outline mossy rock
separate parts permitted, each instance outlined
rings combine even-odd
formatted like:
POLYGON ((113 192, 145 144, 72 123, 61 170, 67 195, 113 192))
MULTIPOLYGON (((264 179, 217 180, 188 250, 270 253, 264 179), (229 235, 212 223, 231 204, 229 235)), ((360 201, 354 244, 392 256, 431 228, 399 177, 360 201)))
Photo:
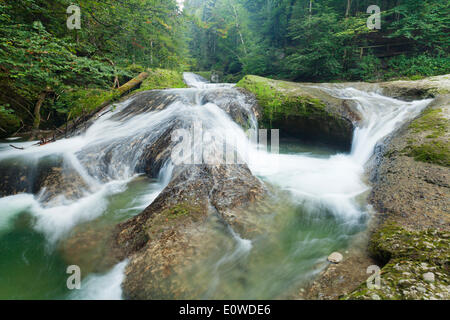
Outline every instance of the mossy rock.
POLYGON ((136 92, 160 89, 183 88, 187 88, 187 86, 184 82, 183 78, 182 73, 174 70, 158 69, 150 69, 146 72, 150 74, 147 79, 143 81, 140 87, 136 92))
POLYGON ((435 230, 415 231, 407 230, 392 222, 387 222, 377 230, 370 240, 369 250, 371 254, 382 263, 386 263, 382 269, 380 275, 381 283, 380 287, 369 287, 365 282, 350 294, 342 298, 346 300, 375 300, 380 299, 384 300, 425 299, 449 299, 450 290, 449 272, 450 262, 450 233, 435 230), (433 283, 425 281, 423 274, 431 272, 436 276, 433 283))
POLYGON ((185 202, 172 206, 167 208, 160 212, 155 214, 149 221, 147 225, 144 229, 150 240, 157 238, 163 233, 176 228, 180 227, 180 225, 189 225, 193 223, 201 221, 205 216, 206 212, 202 206, 185 202))
POLYGON ((380 276, 380 287, 370 286, 366 283, 361 284, 357 289, 350 294, 343 297, 342 300, 445 300, 449 298, 449 284, 448 271, 443 266, 401 258, 391 260, 381 271, 380 276), (435 276, 435 281, 432 283, 425 281, 423 275, 431 271, 435 276))
POLYGON ((409 231, 392 222, 387 222, 372 235, 369 246, 369 250, 372 256, 384 263, 388 262, 390 259, 403 257, 423 262, 431 262, 435 264, 440 264, 444 265, 450 262, 450 233, 442 232, 436 230, 414 231, 409 231))
POLYGON ((20 127, 20 119, 12 112, 8 109, 0 107, 0 137, 6 137, 16 132, 20 127))
POLYGON ((299 138, 308 142, 317 142, 333 146, 345 150, 349 150, 352 142, 354 126, 351 120, 345 117, 341 112, 343 108, 343 101, 333 97, 326 93, 322 90, 301 84, 269 79, 257 76, 246 76, 236 85, 253 93, 262 109, 261 122, 264 127, 271 129, 280 129, 280 135, 299 138))
POLYGON ((413 134, 421 139, 409 139, 408 144, 402 152, 418 161, 436 164, 450 168, 450 143, 448 140, 448 134, 450 127, 450 120, 446 115, 449 109, 448 104, 450 100, 450 94, 437 99, 424 111, 420 117, 415 120, 410 124, 409 128, 413 134))

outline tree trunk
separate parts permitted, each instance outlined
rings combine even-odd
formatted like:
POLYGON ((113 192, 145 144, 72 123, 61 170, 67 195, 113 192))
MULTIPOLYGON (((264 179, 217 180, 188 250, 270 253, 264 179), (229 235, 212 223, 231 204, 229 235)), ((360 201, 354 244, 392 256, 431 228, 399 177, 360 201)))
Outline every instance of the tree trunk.
POLYGON ((347 7, 345 15, 346 19, 347 18, 349 17, 351 8, 352 0, 347 0, 347 7))
POLYGON ((232 3, 230 3, 233 9, 235 17, 235 25, 237 30, 240 37, 240 40, 243 46, 244 52, 247 56, 247 51, 243 36, 240 30, 239 19, 236 8, 232 3))
POLYGON ((38 131, 40 126, 41 118, 40 112, 42 105, 43 104, 48 93, 48 91, 43 91, 39 96, 38 100, 35 106, 34 113, 34 120, 33 129, 34 131, 38 131))
MULTIPOLYGON (((114 89, 119 88, 120 86, 119 78, 117 74, 116 74, 114 79, 113 88, 114 89)), ((115 68, 115 64, 112 60, 108 58, 103 58, 110 64, 115 68)))

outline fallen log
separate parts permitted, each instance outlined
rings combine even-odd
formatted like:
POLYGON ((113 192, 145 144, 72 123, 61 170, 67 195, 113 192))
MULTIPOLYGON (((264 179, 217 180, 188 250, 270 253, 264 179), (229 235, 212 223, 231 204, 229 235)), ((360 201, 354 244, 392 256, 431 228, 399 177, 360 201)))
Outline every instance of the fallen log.
POLYGON ((135 78, 131 80, 117 89, 121 96, 132 90, 142 83, 143 81, 149 77, 149 73, 145 72, 142 72, 135 78))

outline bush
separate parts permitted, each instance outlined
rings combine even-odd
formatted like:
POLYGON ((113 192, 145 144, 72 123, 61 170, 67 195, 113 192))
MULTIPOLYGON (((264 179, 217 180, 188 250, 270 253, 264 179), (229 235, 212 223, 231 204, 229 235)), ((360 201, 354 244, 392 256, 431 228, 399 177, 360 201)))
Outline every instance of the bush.
POLYGON ((395 57, 389 60, 388 65, 389 72, 385 75, 388 77, 396 77, 401 76, 412 77, 416 78, 419 76, 433 76, 437 75, 450 73, 450 56, 442 57, 434 57, 427 54, 420 54, 422 55, 411 57, 403 55, 395 57))

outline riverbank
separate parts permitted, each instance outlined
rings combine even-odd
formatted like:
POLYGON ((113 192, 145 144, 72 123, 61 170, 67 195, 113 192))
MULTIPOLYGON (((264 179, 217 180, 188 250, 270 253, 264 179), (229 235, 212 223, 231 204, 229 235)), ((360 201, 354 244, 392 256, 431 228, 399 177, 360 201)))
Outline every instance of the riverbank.
MULTIPOLYGON (((432 156, 417 155, 414 150, 428 144, 439 146, 446 142, 447 99, 443 95, 430 104, 431 100, 408 102, 373 93, 381 88, 368 89, 372 84, 350 84, 346 86, 274 83, 258 77, 258 88, 269 87, 276 93, 264 96, 267 105, 259 107, 255 97, 244 89, 222 84, 208 84, 193 74, 185 74, 191 89, 158 90, 139 92, 123 98, 114 108, 107 107, 83 126, 82 134, 41 147, 11 150, 4 144, 1 155, 3 168, 15 168, 3 182, 4 202, 22 203, 24 197, 28 202, 7 212, 9 221, 6 233, 12 240, 20 230, 16 226, 20 216, 28 217, 30 235, 42 233, 40 245, 62 243, 62 255, 54 255, 62 267, 67 263, 80 265, 89 275, 86 279, 111 274, 116 278, 114 296, 135 299, 251 298, 256 299, 290 298, 319 299, 360 298, 379 299, 412 298, 402 292, 397 295, 398 282, 388 262, 405 261, 433 273, 435 289, 427 283, 406 290, 420 297, 441 299, 445 294, 441 277, 447 275, 443 259, 447 259, 448 245, 444 232, 429 233, 429 229, 439 225, 442 194, 446 192, 445 158, 432 156), (350 122, 355 131, 351 137, 351 151, 343 153, 336 143, 335 148, 319 148, 320 138, 311 150, 301 143, 292 147, 281 146, 281 154, 271 154, 249 142, 244 129, 255 126, 284 100, 300 101, 299 106, 290 103, 286 117, 304 117, 303 121, 316 112, 299 112, 318 107, 330 118, 350 122), (206 129, 216 129, 222 137, 232 133, 235 139, 247 144, 236 147, 236 155, 245 151, 260 161, 239 166, 189 165, 171 166, 169 160, 175 143, 170 134, 179 128, 191 130, 194 122, 201 120, 206 129), (370 265, 384 266, 387 292, 362 292, 370 265), (424 183, 408 178, 421 165, 431 165, 422 175, 443 189, 427 189, 425 207, 418 206, 424 183), (146 201, 136 206, 133 187, 137 174, 160 179, 156 191, 147 187, 148 180, 141 180, 146 201), (335 250, 344 254, 342 263, 329 265, 326 257, 335 250), (406 231, 384 225, 383 215, 399 222, 406 231), (402 170, 406 160, 393 163, 385 162, 402 157, 411 158, 414 165, 402 170), (405 192, 402 178, 411 181, 411 194, 405 192), (435 220, 420 216, 429 207, 436 209, 430 214, 435 220), (398 208, 418 211, 410 217, 398 208), (367 206, 369 199, 375 205, 373 213, 367 206), (422 255, 429 246, 434 255, 422 255), (393 231, 387 242, 383 234, 393 231), (291 97, 282 97, 287 87, 291 97), (276 104, 269 103, 272 96, 277 98, 276 104), (307 92, 307 97, 294 97, 307 92), (300 286, 304 290, 293 294, 300 286), (431 294, 422 290, 436 290, 431 294), (370 192, 369 181, 374 187, 370 192)), ((9 264, 21 265, 21 250, 9 264)), ((39 271, 51 276, 43 263, 39 271)), ((342 132, 329 131, 329 135, 342 136, 342 132)), ((428 89, 423 91, 423 97, 430 97, 428 89)), ((56 278, 55 287, 64 290, 56 278)), ((28 147, 27 143, 18 142, 18 146, 28 147)))

